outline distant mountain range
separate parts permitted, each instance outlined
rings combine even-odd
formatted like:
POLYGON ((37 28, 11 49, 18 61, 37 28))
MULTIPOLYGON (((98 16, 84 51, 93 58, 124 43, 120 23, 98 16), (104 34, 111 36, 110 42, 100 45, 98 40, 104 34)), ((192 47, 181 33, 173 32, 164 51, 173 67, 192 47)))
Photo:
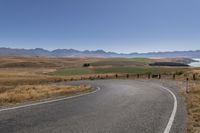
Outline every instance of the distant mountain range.
POLYGON ((0 48, 0 56, 29 56, 34 57, 32 56, 51 57, 126 57, 130 58, 135 57, 157 58, 173 58, 177 57, 194 58, 200 58, 200 50, 192 51, 180 51, 162 52, 158 52, 140 53, 132 53, 128 54, 111 52, 106 52, 102 50, 90 51, 88 50, 82 51, 71 49, 58 49, 51 51, 40 48, 32 49, 21 49, 3 48, 4 47, 0 48))

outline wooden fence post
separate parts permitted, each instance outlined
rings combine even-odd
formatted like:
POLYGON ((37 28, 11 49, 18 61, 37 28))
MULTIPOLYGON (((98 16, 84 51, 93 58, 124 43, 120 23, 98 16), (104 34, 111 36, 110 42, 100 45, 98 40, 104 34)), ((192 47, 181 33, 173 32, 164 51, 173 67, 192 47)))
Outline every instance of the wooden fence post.
POLYGON ((152 78, 151 77, 150 73, 149 75, 148 73, 148 79, 152 78))
POLYGON ((129 74, 127 74, 126 77, 129 78, 129 74))
POLYGON ((193 80, 196 80, 196 76, 197 75, 193 74, 193 80))
POLYGON ((186 93, 189 93, 189 78, 186 78, 186 93))
POLYGON ((158 78, 161 79, 161 74, 160 75, 159 73, 158 78))
POLYGON ((175 81, 176 76, 177 75, 173 74, 173 78, 175 81))

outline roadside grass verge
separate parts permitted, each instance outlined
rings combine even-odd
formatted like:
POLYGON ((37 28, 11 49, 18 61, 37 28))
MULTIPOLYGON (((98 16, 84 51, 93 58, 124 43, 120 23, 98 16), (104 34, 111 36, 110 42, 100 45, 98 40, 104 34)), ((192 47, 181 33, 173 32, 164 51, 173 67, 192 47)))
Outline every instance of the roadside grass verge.
POLYGON ((57 96, 64 96, 73 95, 84 92, 88 92, 92 90, 92 87, 88 85, 73 86, 55 85, 21 85, 19 86, 18 86, 13 89, 9 89, 7 88, 1 89, 0 98, 0 105, 6 105, 20 103, 28 101, 31 101, 44 99, 57 96))
POLYGON ((195 82, 190 83, 190 92, 187 94, 185 94, 186 101, 187 105, 188 115, 188 127, 187 132, 190 133, 200 133, 200 83, 199 81, 195 81, 195 82))

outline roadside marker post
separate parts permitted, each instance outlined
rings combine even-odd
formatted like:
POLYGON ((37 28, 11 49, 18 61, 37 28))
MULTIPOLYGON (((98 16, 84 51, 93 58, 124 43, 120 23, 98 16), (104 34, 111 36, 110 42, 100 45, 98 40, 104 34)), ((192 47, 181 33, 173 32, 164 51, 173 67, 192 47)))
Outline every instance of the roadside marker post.
POLYGON ((148 74, 148 79, 152 78, 151 77, 151 74, 148 74))
POLYGON ((197 75, 193 74, 193 80, 196 80, 196 76, 197 75))
POLYGON ((126 77, 129 78, 129 74, 126 74, 126 77))
POLYGON ((174 81, 176 76, 174 73, 173 76, 174 81))
POLYGON ((139 76, 141 75, 137 74, 137 78, 141 77, 139 76))
POLYGON ((161 79, 161 74, 158 74, 158 78, 161 79))
POLYGON ((189 93, 189 78, 186 78, 186 93, 189 93))

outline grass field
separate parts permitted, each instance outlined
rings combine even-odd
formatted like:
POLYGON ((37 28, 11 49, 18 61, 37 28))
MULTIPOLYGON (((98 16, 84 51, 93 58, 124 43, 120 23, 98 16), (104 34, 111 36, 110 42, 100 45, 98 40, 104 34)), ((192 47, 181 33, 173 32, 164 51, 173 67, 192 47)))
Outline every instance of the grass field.
POLYGON ((51 75, 62 76, 70 76, 77 75, 100 74, 113 74, 117 73, 126 74, 126 73, 131 74, 163 74, 184 73, 184 71, 186 71, 189 69, 184 68, 175 69, 177 68, 172 68, 150 67, 121 67, 117 66, 119 67, 107 67, 87 68, 72 68, 60 69, 52 73, 51 74, 51 75))
POLYGON ((147 66, 148 64, 148 63, 152 62, 151 59, 143 58, 114 58, 110 59, 105 59, 101 61, 98 61, 90 64, 93 66, 97 66, 95 67, 100 66, 115 66, 113 67, 120 66, 147 66))
POLYGON ((67 76, 78 75, 93 74, 94 74, 93 70, 85 68, 64 68, 66 69, 61 69, 52 73, 51 75, 62 76, 67 76))
POLYGON ((155 73, 156 72, 156 68, 144 67, 112 67, 110 68, 99 68, 95 69, 95 73, 99 74, 102 73, 125 73, 136 74, 140 74, 155 73))
POLYGON ((78 92, 84 92, 89 89, 86 87, 73 86, 69 87, 63 87, 59 86, 59 87, 48 85, 50 84, 67 80, 70 78, 50 75, 48 74, 63 68, 74 67, 74 68, 81 67, 83 63, 92 62, 98 61, 98 58, 50 58, 28 57, 0 57, 0 105, 4 105, 18 103, 31 100, 37 100, 59 95, 63 95, 74 94, 78 92))

